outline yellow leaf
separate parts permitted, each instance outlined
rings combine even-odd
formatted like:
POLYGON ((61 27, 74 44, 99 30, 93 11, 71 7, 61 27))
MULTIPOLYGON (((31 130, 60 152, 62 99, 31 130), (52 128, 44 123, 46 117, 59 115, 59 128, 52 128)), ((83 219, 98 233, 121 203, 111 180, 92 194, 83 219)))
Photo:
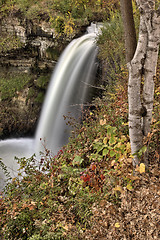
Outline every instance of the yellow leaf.
POLYGON ((117 173, 117 175, 121 175, 122 174, 121 170, 118 170, 117 173))
POLYGON ((127 141, 127 139, 125 135, 122 135, 121 138, 121 142, 123 142, 127 141))
POLYGON ((112 168, 115 164, 117 162, 114 160, 112 160, 111 165, 112 168))
POLYGON ((123 122, 122 125, 127 126, 128 124, 128 122, 126 123, 123 122))
POLYGON ((106 119, 101 119, 100 121, 100 125, 102 125, 102 126, 106 124, 106 119))
POLYGON ((120 228, 120 224, 119 223, 115 223, 115 227, 118 228, 120 228))
POLYGON ((143 163, 141 163, 139 167, 139 170, 140 174, 145 172, 145 164, 143 163))
POLYGON ((66 225, 63 227, 67 232, 68 230, 69 229, 67 225, 66 225))
POLYGON ((122 193, 123 193, 123 190, 121 186, 117 185, 114 189, 114 191, 118 191, 122 193))
POLYGON ((129 191, 132 191, 133 188, 129 182, 126 187, 129 191))
POLYGON ((118 160, 118 162, 123 163, 125 160, 124 156, 120 156, 118 160))
POLYGON ((130 150, 131 148, 130 142, 127 142, 127 150, 130 150))
POLYGON ((106 146, 108 140, 106 136, 103 140, 103 142, 106 146))
POLYGON ((141 163, 140 166, 136 166, 135 171, 139 172, 141 174, 145 172, 145 164, 143 163, 141 163))
POLYGON ((122 144, 121 142, 118 142, 116 146, 116 147, 120 148, 122 144))

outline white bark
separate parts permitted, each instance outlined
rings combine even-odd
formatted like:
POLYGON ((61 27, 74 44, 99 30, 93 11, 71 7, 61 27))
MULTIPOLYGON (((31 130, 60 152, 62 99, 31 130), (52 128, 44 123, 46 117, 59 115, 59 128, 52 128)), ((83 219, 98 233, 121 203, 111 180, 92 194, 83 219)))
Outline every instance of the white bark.
POLYGON ((159 47, 160 37, 160 17, 157 12, 154 12, 152 18, 151 16, 152 21, 146 21, 147 30, 148 34, 148 43, 144 68, 145 72, 144 71, 144 76, 145 82, 144 80, 143 95, 143 103, 147 110, 147 115, 144 117, 143 122, 143 127, 144 135, 147 136, 150 131, 150 126, 152 118, 153 103, 154 97, 154 78, 156 75, 156 68, 157 64, 159 47))
POLYGON ((143 145, 143 138, 148 134, 150 130, 150 126, 152 118, 153 103, 154 91, 154 79, 156 72, 157 61, 158 57, 158 53, 160 37, 160 16, 158 11, 155 11, 154 6, 155 0, 136 0, 140 11, 140 25, 139 38, 136 51, 132 61, 128 63, 129 75, 128 91, 129 111, 129 130, 132 154, 134 154, 133 165, 134 167, 139 164, 139 159, 136 153, 140 150, 143 145), (144 82, 143 89, 142 88, 142 82, 144 82))

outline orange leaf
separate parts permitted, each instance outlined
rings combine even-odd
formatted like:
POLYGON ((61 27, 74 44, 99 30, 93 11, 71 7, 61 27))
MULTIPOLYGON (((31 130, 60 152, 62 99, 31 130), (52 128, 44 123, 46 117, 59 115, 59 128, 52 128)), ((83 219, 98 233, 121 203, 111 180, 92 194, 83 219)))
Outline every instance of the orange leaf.
POLYGON ((101 119, 100 121, 100 125, 102 125, 102 126, 106 124, 106 119, 101 119))
POLYGON ((29 210, 34 210, 35 206, 34 205, 30 205, 29 208, 29 210))

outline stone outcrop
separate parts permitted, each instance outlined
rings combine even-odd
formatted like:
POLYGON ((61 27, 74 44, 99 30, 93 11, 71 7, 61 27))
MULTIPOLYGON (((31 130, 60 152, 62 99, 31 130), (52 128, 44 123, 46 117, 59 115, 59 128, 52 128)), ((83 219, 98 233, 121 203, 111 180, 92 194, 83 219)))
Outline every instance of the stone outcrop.
MULTIPOLYGON (((4 17, 0 17, 0 37, 2 40, 6 38, 7 42, 3 51, 3 43, 0 49, 0 78, 2 72, 7 79, 8 74, 16 74, 18 75, 23 73, 31 75, 31 81, 20 91, 15 93, 14 97, 8 99, 2 100, 0 95, 0 140, 8 137, 29 135, 34 133, 41 108, 43 96, 45 95, 46 87, 55 65, 60 54, 69 42, 75 37, 81 36, 86 27, 82 26, 79 30, 79 32, 71 35, 71 37, 67 36, 59 36, 50 25, 46 16, 38 20, 27 19, 20 11, 15 11, 4 17), (46 74, 48 77, 46 84, 37 84, 37 79, 43 75, 45 80, 46 74), (11 46, 13 41, 13 47, 11 46)), ((12 79, 8 86, 12 84, 12 79)))
POLYGON ((21 47, 17 47, 16 49, 8 51, 2 52, 0 54, 0 65, 4 67, 11 68, 15 68, 21 71, 29 71, 39 64, 43 58, 43 65, 40 63, 41 68, 48 66, 52 70, 55 64, 54 60, 54 56, 50 57, 47 50, 53 50, 58 47, 61 51, 66 44, 65 40, 60 42, 57 34, 55 33, 54 28, 50 28, 49 23, 44 21, 39 22, 35 21, 34 22, 28 19, 24 18, 21 13, 12 13, 12 15, 4 18, 0 19, 0 35, 5 36, 10 36, 12 42, 12 35, 18 38, 21 44, 21 47))
POLYGON ((37 97, 44 95, 47 83, 40 87, 37 83, 37 79, 42 75, 51 75, 56 62, 60 54, 66 46, 67 42, 65 39, 59 39, 53 28, 50 28, 49 23, 43 20, 39 21, 34 21, 27 19, 19 12, 13 12, 11 15, 0 18, 0 35, 1 39, 5 38, 10 39, 10 43, 16 37, 20 43, 10 48, 0 51, 0 78, 2 73, 7 78, 9 74, 17 75, 24 73, 31 75, 31 81, 20 91, 15 93, 14 97, 3 100, 2 101, 0 92, 0 138, 3 139, 7 137, 30 135, 34 133, 40 112, 42 101, 37 97))

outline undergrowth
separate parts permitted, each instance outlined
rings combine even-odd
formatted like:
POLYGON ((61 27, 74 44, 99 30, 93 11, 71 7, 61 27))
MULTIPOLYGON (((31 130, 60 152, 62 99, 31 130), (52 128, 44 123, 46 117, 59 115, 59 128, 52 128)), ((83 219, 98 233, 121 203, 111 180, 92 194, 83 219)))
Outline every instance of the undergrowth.
MULTIPOLYGON (((91 227, 92 205, 104 199, 112 203, 118 207, 121 201, 120 197, 124 190, 133 191, 134 181, 138 178, 132 175, 132 159, 128 134, 127 117, 127 93, 126 84, 127 74, 124 69, 117 77, 121 83, 114 94, 107 92, 102 99, 98 99, 94 101, 95 110, 86 110, 83 125, 79 125, 70 139, 69 144, 59 151, 54 157, 49 150, 45 149, 45 153, 38 162, 34 156, 28 159, 23 158, 18 161, 20 165, 19 176, 8 183, 5 189, 5 196, 1 197, 0 212, 1 210, 1 235, 2 239, 70 239, 78 239, 83 231, 91 227)), ((156 159, 159 155, 157 144, 159 133, 159 104, 158 104, 160 92, 157 85, 155 93, 154 113, 153 120, 152 131, 147 141, 150 147, 151 159, 156 159)), ((137 171, 144 173, 145 170, 139 169, 137 171)))

